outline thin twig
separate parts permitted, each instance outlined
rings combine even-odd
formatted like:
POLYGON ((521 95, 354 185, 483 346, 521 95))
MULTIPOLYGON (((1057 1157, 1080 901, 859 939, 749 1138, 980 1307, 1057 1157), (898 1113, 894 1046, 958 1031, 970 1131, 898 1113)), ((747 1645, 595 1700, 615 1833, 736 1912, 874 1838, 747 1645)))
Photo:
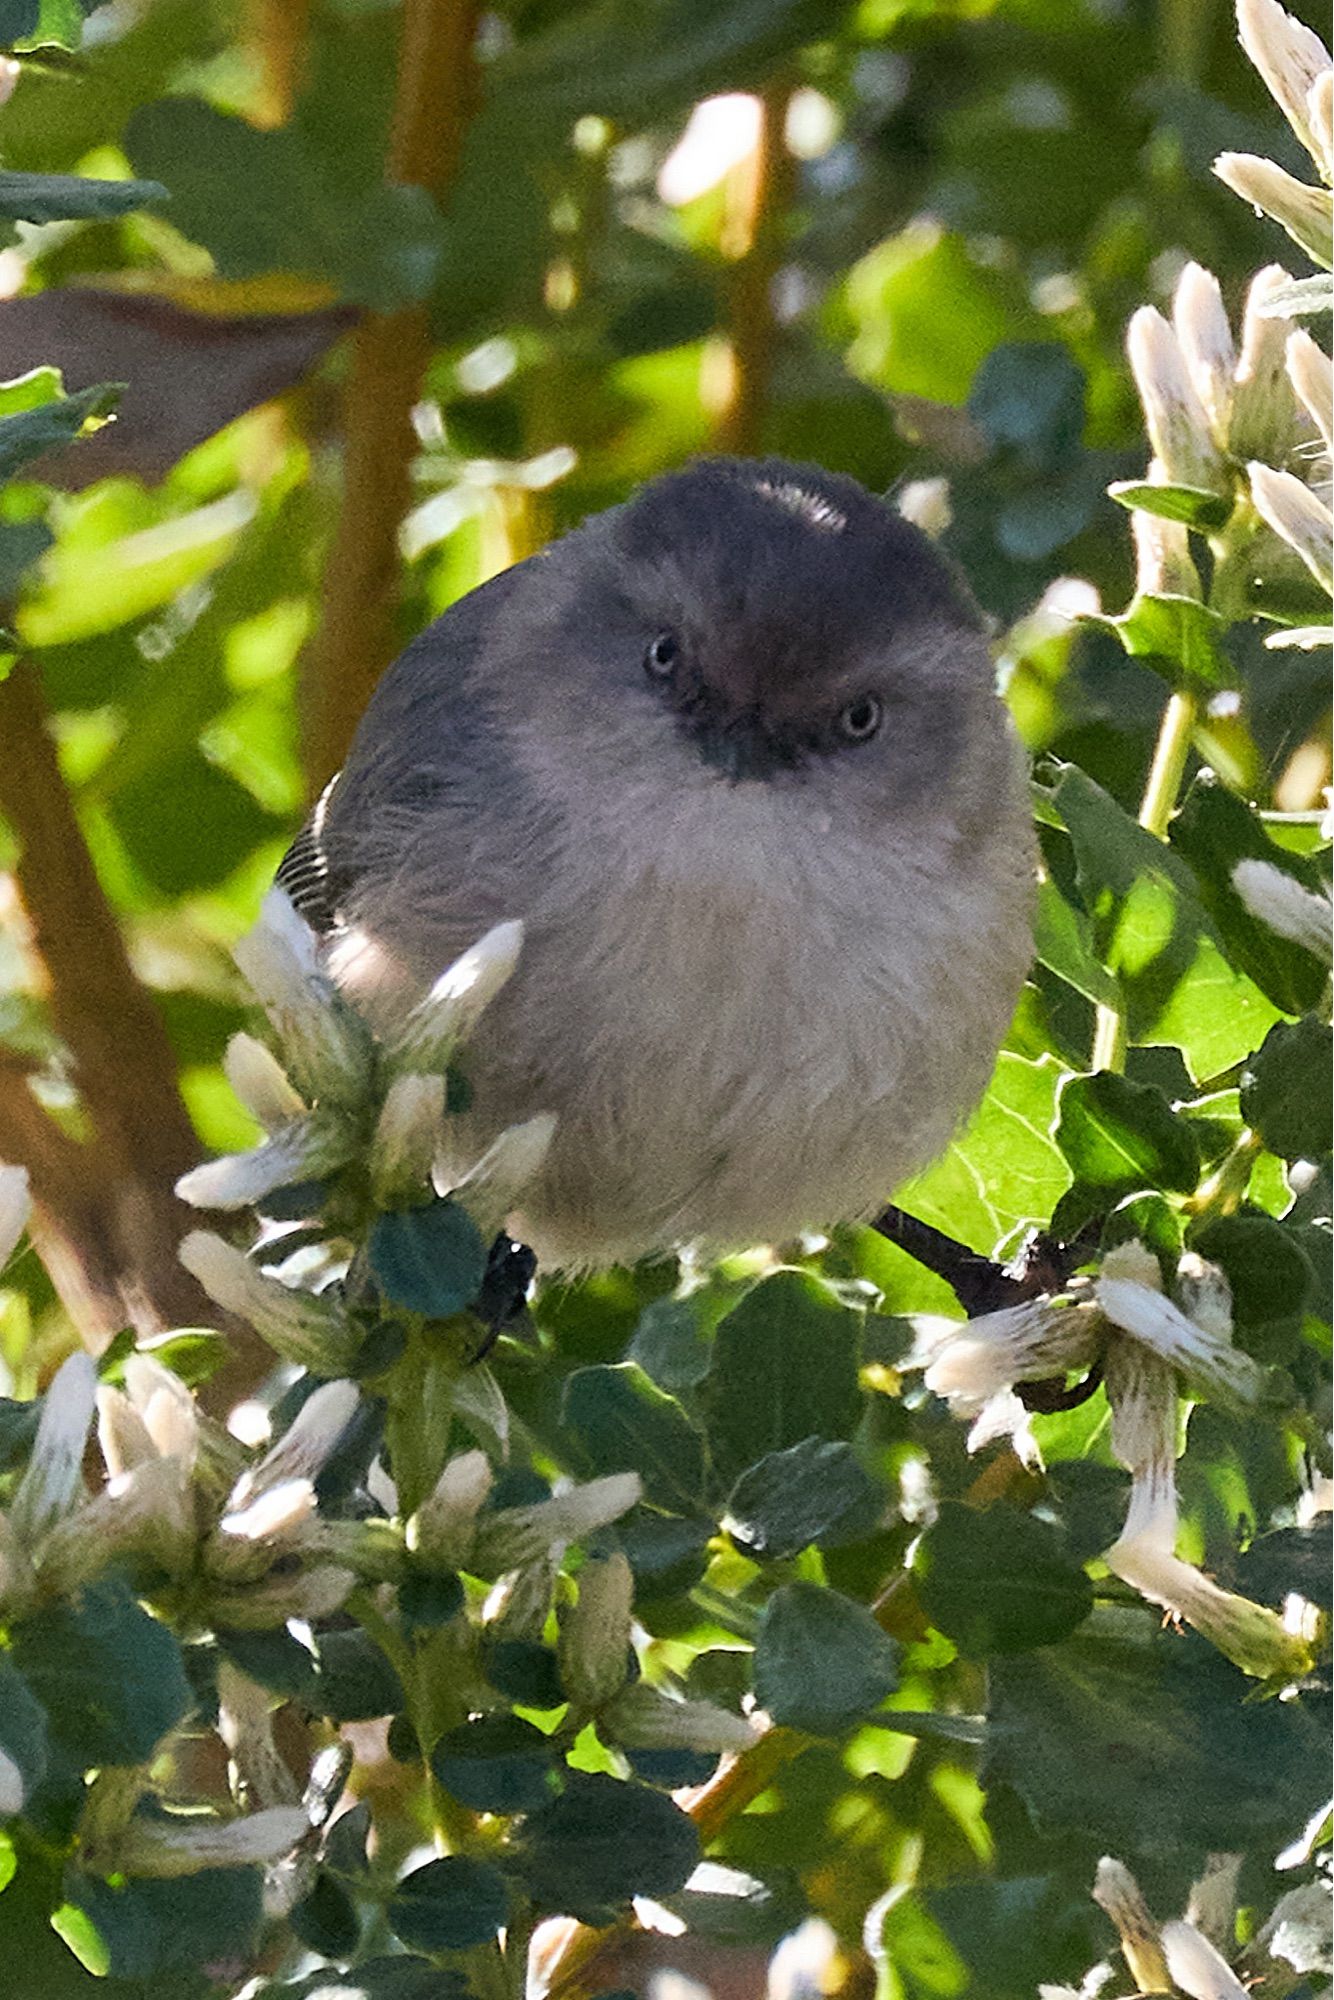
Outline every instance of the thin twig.
MULTIPOLYGON (((416 447, 411 418, 432 348, 427 304, 423 303, 396 312, 368 315, 354 336, 342 413, 345 442, 342 505, 325 575, 321 629, 306 661, 302 693, 306 772, 312 797, 317 795, 344 757, 352 731, 380 675, 397 651, 394 613, 399 571, 397 532, 410 502, 410 467, 416 447)), ((421 186, 443 203, 457 166, 477 84, 472 50, 479 8, 476 0, 404 0, 396 100, 386 171, 388 182, 421 186)))
POLYGON ((728 334, 731 366, 729 392, 716 426, 715 441, 719 450, 752 455, 760 449, 762 420, 771 381, 777 334, 772 295, 783 252, 788 206, 795 178, 795 162, 785 143, 785 126, 794 84, 789 79, 772 83, 761 94, 761 119, 756 149, 737 174, 745 176, 732 225, 736 259, 729 274, 728 334))

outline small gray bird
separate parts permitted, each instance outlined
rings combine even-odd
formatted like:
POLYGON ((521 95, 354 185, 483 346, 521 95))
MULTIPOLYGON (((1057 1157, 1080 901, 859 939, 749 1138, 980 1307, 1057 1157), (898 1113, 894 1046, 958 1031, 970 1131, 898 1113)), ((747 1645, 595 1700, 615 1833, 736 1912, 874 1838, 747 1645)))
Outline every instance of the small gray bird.
POLYGON ((983 1091, 1030 961, 1035 856, 1022 760, 1001 705, 976 611, 929 540, 850 479, 786 462, 710 459, 669 475, 468 595, 418 638, 379 683, 342 770, 281 867, 279 881, 329 943, 333 976, 371 1017, 389 1025, 426 991, 445 965, 497 921, 523 919, 521 962, 464 1052, 473 1101, 459 1125, 461 1157, 472 1157, 502 1126, 547 1111, 559 1119, 551 1152, 511 1226, 548 1268, 594 1268, 692 1244, 708 1255, 869 1214, 940 1152, 983 1091))

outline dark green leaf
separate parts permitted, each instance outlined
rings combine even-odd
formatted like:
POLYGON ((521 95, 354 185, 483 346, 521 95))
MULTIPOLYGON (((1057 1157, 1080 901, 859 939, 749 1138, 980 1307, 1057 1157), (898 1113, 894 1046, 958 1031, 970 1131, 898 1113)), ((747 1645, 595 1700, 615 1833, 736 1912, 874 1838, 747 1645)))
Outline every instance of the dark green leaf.
POLYGON ((168 1880, 134 1879, 118 1886, 70 1868, 65 1877, 65 1898, 86 1914, 106 1948, 112 1977, 150 1982, 172 1971, 196 1971, 208 1962, 246 1964, 255 1946, 262 1917, 262 1877, 260 1869, 209 1869, 198 1874, 168 1880))
POLYGON ((220 1632, 217 1638, 222 1651, 246 1673, 266 1687, 335 1722, 371 1720, 400 1710, 405 1699, 398 1677, 386 1657, 362 1629, 356 1628, 315 1634, 312 1640, 313 1652, 284 1630, 255 1632, 220 1632))
POLYGON ((133 862, 153 886, 171 897, 221 882, 266 837, 272 837, 279 825, 244 785, 197 750, 177 748, 171 762, 171 781, 165 784, 163 765, 154 765, 116 790, 108 805, 111 820, 133 862))
POLYGON ((32 1692, 47 1710, 54 1738, 85 1768, 110 1764, 133 1765, 147 1760, 162 1737, 186 1715, 193 1703, 178 1641, 165 1626, 142 1610, 122 1583, 105 1579, 87 1587, 74 1603, 49 1604, 15 1625, 12 1653, 32 1692))
POLYGON ((858 1372, 861 1314, 844 1302, 832 1288, 806 1273, 781 1270, 752 1289, 718 1326, 712 1365, 700 1395, 712 1456, 721 1476, 730 1482, 763 1457, 814 1436, 829 1439, 847 1438, 862 1411, 858 1372))
POLYGON ((1295 1232, 1270 1216, 1249 1212, 1217 1218, 1191 1234, 1191 1247, 1223 1269, 1231 1290, 1237 1344, 1265 1363, 1287 1364, 1296 1346, 1302 1317, 1315 1284, 1312 1265, 1295 1232))
POLYGON ((1284 1012, 1298 1015, 1318 1007, 1328 974, 1324 964, 1302 946, 1280 936, 1251 913, 1233 885, 1233 874, 1240 861, 1262 860, 1310 892, 1319 888, 1319 874, 1312 864, 1270 840, 1254 810, 1220 784, 1202 777, 1195 782, 1169 828, 1172 849, 1190 865, 1200 898, 1218 928, 1232 961, 1284 1012))
POLYGON ((331 1982, 339 2000, 473 2000, 473 1990, 463 1973, 440 1967, 429 1959, 407 1953, 374 1957, 338 1973, 333 1983, 328 1969, 312 1973, 292 1983, 281 1981, 264 1982, 255 1994, 255 2000, 330 2000, 331 1982))
POLYGON ((707 1562, 708 1545, 716 1529, 711 1519, 666 1514, 638 1506, 614 1525, 615 1541, 630 1563, 635 1578, 637 1595, 647 1599, 673 1595, 690 1588, 702 1575, 707 1562))
POLYGON ((1320 1525, 1279 1529, 1255 1538, 1237 1561, 1237 1586, 1243 1593, 1260 1602, 1280 1609, 1289 1593, 1297 1593, 1329 1612, 1334 1611, 1334 1585, 1329 1558, 1329 1537, 1327 1529, 1320 1525))
POLYGON ((562 1707, 566 1701, 554 1650, 535 1641, 501 1640, 490 1644, 484 1651, 485 1672, 492 1686, 515 1702, 535 1709, 552 1709, 562 1707))
POLYGON ((345 1888, 322 1869, 311 1888, 292 1908, 288 1920, 293 1931, 300 1941, 325 1958, 346 1959, 354 1955, 360 1936, 360 1924, 355 1904, 345 1888))
POLYGON ((700 1291, 682 1298, 666 1297, 651 1301, 639 1319, 627 1357, 638 1364, 660 1387, 674 1393, 694 1387, 707 1375, 711 1356, 711 1319, 706 1316, 700 1291))
MULTIPOLYGON (((1118 481, 1108 487, 1109 495, 1125 508, 1139 510, 1167 520, 1179 521, 1205 531, 1222 526, 1232 512, 1233 498, 1186 485, 1156 484, 1140 481, 1118 481)), ((1119 621, 1107 621, 1118 626, 1119 621)))
POLYGON ((785 1450, 772 1453, 747 1470, 736 1483, 727 1504, 727 1525, 734 1538, 757 1556, 782 1558, 848 1529, 868 1532, 885 1505, 885 1497, 867 1475, 846 1443, 809 1438, 785 1450))
POLYGON ((1054 881, 1048 878, 1040 884, 1035 939, 1038 960, 1079 992, 1097 1004, 1119 1004, 1117 982, 1094 953, 1088 917, 1068 902, 1054 881))
POLYGON ((677 1402, 657 1388, 633 1363, 576 1370, 567 1381, 562 1408, 563 1425, 577 1442, 590 1473, 603 1474, 632 1470, 639 1472, 647 1499, 671 1511, 698 1505, 704 1482, 704 1444, 677 1402))
POLYGON ((41 1412, 41 1397, 23 1401, 0 1396, 0 1473, 16 1468, 27 1459, 35 1439, 41 1412))
POLYGON ((1226 620, 1194 598, 1165 594, 1138 595, 1125 613, 1101 621, 1116 632, 1130 657, 1144 659, 1174 685, 1188 685, 1216 690, 1234 685, 1236 675, 1220 642, 1227 628, 1226 620))
POLYGON ((1070 1634, 1092 1609, 1092 1588, 1082 1567, 1067 1554, 1060 1532, 1047 1523, 1002 1501, 981 1512, 948 1499, 918 1542, 911 1568, 927 1618, 956 1643, 961 1653, 975 1659, 1047 1645, 1070 1634))
POLYGON ((431 1767, 441 1786, 461 1803, 477 1811, 509 1814, 531 1811, 549 1804, 555 1787, 552 1748, 541 1731, 517 1716, 493 1715, 469 1721, 443 1735, 431 1752, 431 1767))
MULTIPOLYGON (((988 2000, 1031 2000, 1040 1983, 1059 1978, 1079 1979, 1101 1949, 1105 1935, 1089 1897, 1074 1883, 1049 1874, 1001 1881, 957 1881, 925 1891, 922 1898, 929 1913, 972 1977, 964 1991, 985 1991, 988 2000)), ((892 1940, 892 1928, 886 1927, 886 1941, 892 1940)))
POLYGON ((682 1887, 699 1860, 699 1835, 693 1823, 668 1798, 642 1784, 572 1771, 562 1797, 526 1821, 514 1859, 525 1888, 543 1910, 594 1924, 609 1922, 636 1894, 659 1898, 682 1887))
POLYGON ((754 1679, 756 1699, 776 1722, 814 1734, 836 1735, 877 1708, 896 1684, 898 1648, 867 1609, 829 1588, 801 1582, 781 1586, 767 1602, 760 1621, 755 1650, 754 1679))
POLYGON ((1286 1840, 1323 1801, 1323 1719, 1305 1702, 1253 1702, 1246 1677, 1200 1640, 1160 1630, 1156 1613, 1100 1608, 1076 1635, 1061 1644, 995 1660, 990 1668, 992 1733, 982 1782, 1006 1781, 1020 1793, 1041 1829, 1053 1834, 1080 1830, 1118 1856, 1171 1855, 1235 1846, 1240 1830, 1256 1844, 1286 1840))
POLYGON ((398 1585, 398 1606, 401 1619, 408 1630, 429 1630, 448 1623, 464 1608, 465 1594, 459 1578, 454 1572, 433 1571, 413 1565, 398 1585))
POLYGON ((6 1654, 0 1653, 0 1747, 18 1769, 25 1797, 34 1793, 45 1774, 48 1760, 48 1735, 46 1715, 41 1703, 35 1698, 23 1677, 6 1654))
POLYGON ((1080 1183, 1110 1199, 1143 1189, 1194 1192, 1201 1170, 1198 1145, 1189 1123, 1173 1112, 1162 1092, 1153 1086, 1138 1084, 1119 1074, 1107 1071, 1069 1078, 1061 1090, 1055 1139, 1080 1183))
POLYGON ((363 1798, 332 1821, 325 1832, 322 1847, 322 1859, 328 1868, 341 1875, 357 1877, 365 1874, 369 1866, 367 1846, 372 1827, 370 1805, 363 1798))
POLYGON ((432 1318, 446 1318, 465 1309, 476 1296, 486 1271, 488 1247, 462 1205, 444 1198, 413 1209, 387 1212, 378 1217, 370 1237, 369 1254, 371 1269, 378 1285, 391 1302, 432 1318))
POLYGON ((1130 1476, 1123 1468, 1087 1459, 1067 1459, 1049 1464, 1046 1484, 1058 1512, 1066 1548, 1075 1562, 1081 1564, 1101 1554, 1119 1539, 1125 1522, 1130 1490, 1130 1476))
POLYGON ((1084 422, 1084 374, 1066 347, 1058 342, 1008 342, 993 348, 977 371, 968 398, 968 411, 998 445, 1012 448, 1035 469, 1048 470, 1062 465, 1078 447, 1084 422))
POLYGON ((425 1863, 401 1879, 385 1911, 395 1934, 410 1948, 431 1952, 464 1948, 489 1942, 506 1921, 508 1898, 504 1875, 488 1863, 458 1856, 425 1863))
POLYGON ((50 528, 39 518, 24 521, 0 523, 0 603, 11 604, 16 597, 20 583, 26 573, 51 544, 53 537, 50 528))
POLYGON ((99 0, 0 0, 0 46, 11 48, 19 44, 30 46, 56 45, 71 50, 78 49, 81 39, 83 19, 99 4, 99 0))
POLYGON ((117 217, 147 204, 166 200, 166 189, 152 181, 90 179, 74 175, 20 172, 0 170, 0 218, 42 224, 57 221, 117 217))
POLYGON ((1334 1145, 1334 1045, 1328 1025, 1311 1015, 1293 1024, 1281 1022, 1274 1025, 1242 1078, 1241 1115, 1258 1133, 1270 1151, 1288 1160, 1320 1160, 1334 1145))
POLYGON ((17 414, 0 417, 0 481, 11 479, 21 467, 76 438, 87 423, 110 414, 114 409, 121 384, 100 384, 67 396, 55 396, 17 414))

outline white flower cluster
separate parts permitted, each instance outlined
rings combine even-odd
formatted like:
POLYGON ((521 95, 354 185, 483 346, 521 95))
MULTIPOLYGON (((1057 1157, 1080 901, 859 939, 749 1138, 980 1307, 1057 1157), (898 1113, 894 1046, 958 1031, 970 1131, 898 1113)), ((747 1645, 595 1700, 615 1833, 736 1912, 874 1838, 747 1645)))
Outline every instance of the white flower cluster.
POLYGON ((1176 1275, 1177 1303, 1164 1292, 1157 1258, 1137 1241, 1109 1250, 1096 1280, 1075 1280, 1062 1299, 1043 1297, 929 1335, 915 1359, 929 1388, 946 1399, 954 1413, 971 1420, 970 1450, 1008 1433, 1025 1464, 1041 1463, 1029 1413, 1016 1393, 1016 1384, 1087 1370, 1100 1357, 1112 1416, 1112 1450, 1132 1475, 1131 1498, 1122 1534, 1102 1556, 1109 1569, 1151 1601, 1194 1626, 1246 1672, 1265 1678, 1297 1678, 1309 1667, 1311 1634, 1300 1606, 1284 1617, 1223 1589, 1176 1554, 1178 1507, 1175 1470, 1179 1396, 1201 1395, 1236 1412, 1255 1407, 1261 1396, 1265 1371, 1232 1342, 1230 1293, 1223 1272, 1188 1252, 1176 1275))

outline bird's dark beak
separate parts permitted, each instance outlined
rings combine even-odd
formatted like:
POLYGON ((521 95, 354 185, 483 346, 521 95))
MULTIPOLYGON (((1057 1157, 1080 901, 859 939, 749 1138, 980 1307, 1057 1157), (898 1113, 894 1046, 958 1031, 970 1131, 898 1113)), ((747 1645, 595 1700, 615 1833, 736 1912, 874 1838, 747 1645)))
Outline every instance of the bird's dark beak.
POLYGON ((792 768, 799 761, 792 751, 775 740, 760 722, 752 718, 737 719, 724 723, 692 717, 689 727, 699 752, 704 761, 734 784, 752 780, 768 781, 780 770, 792 768))

